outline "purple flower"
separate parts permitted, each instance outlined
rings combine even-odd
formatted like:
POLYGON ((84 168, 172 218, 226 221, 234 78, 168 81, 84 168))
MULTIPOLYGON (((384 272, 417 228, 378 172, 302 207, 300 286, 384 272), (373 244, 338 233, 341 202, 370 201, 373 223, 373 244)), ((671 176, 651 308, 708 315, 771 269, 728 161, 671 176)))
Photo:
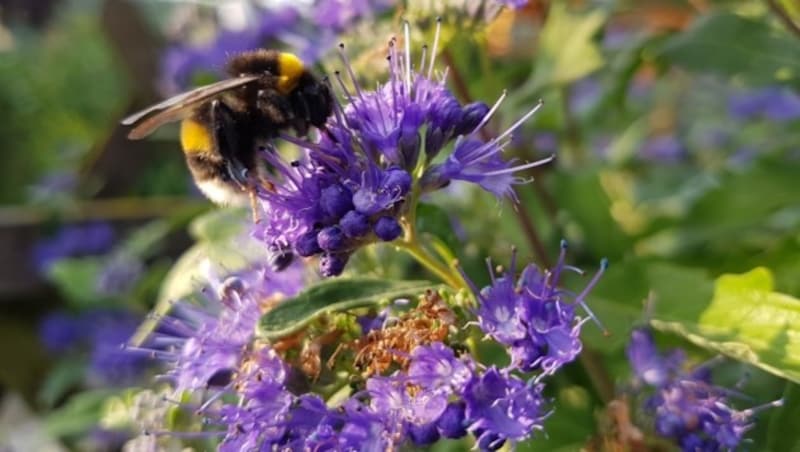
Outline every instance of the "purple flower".
MULTIPOLYGON (((341 55, 347 72, 353 80, 355 91, 351 93, 337 72, 337 81, 347 101, 346 106, 337 106, 322 135, 315 143, 287 136, 282 137, 304 148, 303 157, 290 163, 284 162, 277 152, 265 152, 264 156, 278 175, 270 180, 275 189, 260 191, 267 220, 258 226, 254 235, 272 247, 295 250, 301 256, 321 255, 319 272, 324 276, 335 276, 342 272, 350 255, 364 245, 379 241, 390 242, 403 236, 401 219, 407 207, 405 202, 418 182, 420 192, 432 191, 446 186, 453 180, 463 180, 475 183, 498 196, 513 196, 512 185, 523 181, 515 173, 545 163, 550 159, 518 165, 501 157, 502 151, 510 140, 510 134, 535 113, 539 105, 528 112, 509 129, 493 139, 485 141, 477 137, 478 131, 485 125, 499 105, 500 100, 492 109, 480 102, 462 106, 445 85, 445 81, 432 79, 436 51, 416 69, 412 69, 410 49, 399 53, 394 40, 390 42, 389 80, 372 91, 359 87, 343 49, 341 55), (450 142, 454 150, 440 163, 430 163, 450 142), (423 173, 417 181, 411 175, 415 169, 423 173)), ((406 43, 411 39, 406 27, 406 43)), ((434 42, 438 42, 439 26, 434 42)))
POLYGON ((318 26, 332 30, 336 32, 342 32, 350 28, 353 24, 362 19, 371 17, 389 8, 394 2, 391 0, 355 0, 351 1, 337 0, 320 0, 312 7, 313 15, 313 20, 318 26))
POLYGON ((226 404, 217 410, 208 410, 219 423, 227 426, 227 433, 219 446, 219 451, 269 450, 269 446, 279 443, 286 434, 286 420, 295 398, 285 387, 288 368, 272 349, 264 347, 249 356, 250 361, 241 369, 236 381, 241 402, 237 404, 226 404))
POLYGON ((182 302, 175 306, 174 313, 163 318, 157 332, 150 338, 144 351, 168 362, 170 367, 167 374, 179 390, 201 389, 210 386, 226 386, 230 381, 230 376, 240 365, 248 345, 253 339, 256 324, 262 313, 261 308, 265 300, 276 300, 283 296, 291 296, 298 292, 303 285, 304 278, 302 266, 298 262, 279 274, 267 268, 255 268, 221 280, 211 276, 209 286, 204 292, 206 299, 205 305, 182 302))
POLYGON ((37 269, 41 272, 46 272, 50 266, 56 261, 63 258, 89 256, 103 254, 110 250, 115 240, 115 232, 109 223, 99 222, 80 225, 70 225, 60 228, 55 235, 45 240, 39 241, 34 247, 32 257, 37 269))
POLYGON ((54 354, 62 354, 66 352, 88 352, 89 359, 88 378, 102 385, 129 383, 147 368, 147 360, 139 354, 132 354, 125 351, 124 344, 128 341, 142 319, 139 315, 122 310, 98 309, 87 311, 79 315, 69 315, 65 313, 56 313, 48 315, 41 323, 39 332, 41 340, 47 349, 54 354))
POLYGON ((193 78, 200 74, 206 73, 216 78, 225 77, 224 71, 225 63, 231 55, 242 52, 264 47, 271 41, 283 35, 296 26, 301 14, 294 8, 286 7, 279 9, 263 11, 254 22, 254 26, 235 31, 227 30, 222 31, 209 43, 204 46, 176 45, 168 48, 162 57, 161 65, 162 83, 165 91, 174 93, 189 88, 193 83, 193 78))
POLYGON ((65 170, 59 170, 46 173, 38 179, 35 183, 28 187, 28 189, 31 199, 37 201, 50 201, 54 198, 62 197, 71 194, 75 189, 78 183, 77 175, 73 171, 65 170))
POLYGON ((526 382, 516 377, 504 374, 493 367, 469 381, 464 392, 464 400, 466 404, 465 416, 469 425, 469 430, 475 433, 479 446, 483 449, 496 449, 507 440, 518 442, 529 437, 537 430, 543 430, 543 421, 550 414, 545 409, 546 404, 542 395, 543 385, 535 382, 526 382))
POLYGON ((674 376, 683 364, 685 357, 680 350, 676 350, 666 357, 662 356, 657 350, 650 330, 645 328, 637 328, 632 331, 631 339, 626 350, 628 359, 637 378, 649 385, 657 387, 661 386, 674 376))
POLYGON ((735 119, 746 120, 762 117, 772 121, 781 122, 792 121, 800 118, 800 95, 788 89, 775 86, 771 86, 761 89, 733 95, 729 102, 729 112, 735 119))
POLYGON ((84 338, 86 331, 81 321, 77 318, 62 312, 56 312, 48 315, 42 320, 39 326, 39 336, 42 343, 49 352, 56 353, 61 353, 73 347, 84 338))
POLYGON ((468 380, 472 377, 472 371, 469 364, 460 359, 456 358, 454 351, 440 342, 436 342, 426 346, 420 346, 414 349, 410 355, 411 360, 408 370, 408 378, 409 382, 420 386, 422 389, 446 394, 461 393, 468 380))
POLYGON ((407 423, 418 425, 434 424, 446 408, 448 400, 447 394, 443 391, 423 389, 416 391, 412 396, 407 389, 406 382, 401 373, 393 377, 373 377, 367 380, 366 388, 370 396, 370 409, 381 417, 389 427, 400 426, 407 423))
POLYGON ((98 311, 89 313, 82 319, 84 324, 83 328, 88 332, 88 338, 91 348, 89 371, 89 375, 98 379, 105 384, 125 384, 130 382, 136 377, 147 367, 148 361, 142 354, 127 353, 125 346, 142 320, 142 317, 123 311, 98 311))
POLYGON ((112 256, 100 272, 95 283, 95 289, 98 294, 109 296, 117 296, 125 294, 131 290, 137 284, 145 270, 143 262, 135 257, 126 255, 119 255, 117 256, 112 256))
POLYGON ((644 411, 653 417, 655 430, 662 436, 672 439, 685 451, 710 450, 732 450, 738 447, 747 431, 752 427, 752 418, 758 411, 783 404, 780 400, 758 407, 740 411, 733 408, 728 399, 731 391, 712 385, 709 365, 700 366, 687 372, 680 372, 686 358, 681 350, 675 351, 666 357, 660 354, 656 348, 650 330, 646 328, 637 328, 633 330, 627 353, 637 379, 654 388, 653 393, 644 400, 644 411))
POLYGON ((642 157, 649 160, 661 162, 676 162, 681 160, 685 157, 687 153, 686 149, 675 136, 669 135, 654 137, 647 140, 642 147, 640 152, 642 157))
POLYGON ((494 274, 489 262, 492 284, 481 290, 472 285, 472 289, 478 300, 479 305, 476 311, 479 326, 490 337, 509 348, 512 361, 510 367, 530 371, 540 368, 546 373, 553 373, 565 364, 574 360, 581 351, 580 330, 585 319, 578 318, 575 313, 575 306, 580 304, 590 317, 598 321, 583 301, 608 266, 604 259, 600 269, 580 294, 570 300, 568 294, 558 288, 560 274, 565 268, 566 243, 562 241, 562 248, 558 263, 552 271, 542 271, 533 265, 527 266, 515 283, 516 251, 507 272, 499 276, 494 274))

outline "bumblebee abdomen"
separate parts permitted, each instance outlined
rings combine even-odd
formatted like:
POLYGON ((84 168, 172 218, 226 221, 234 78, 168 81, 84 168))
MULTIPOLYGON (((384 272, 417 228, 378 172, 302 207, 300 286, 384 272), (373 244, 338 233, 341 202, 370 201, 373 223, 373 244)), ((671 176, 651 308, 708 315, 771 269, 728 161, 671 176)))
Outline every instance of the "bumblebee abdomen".
POLYGON ((230 178, 225 162, 218 154, 202 153, 197 152, 191 153, 186 152, 186 161, 196 185, 204 195, 217 205, 245 205, 247 201, 246 193, 234 182, 230 178))
POLYGON ((207 126, 201 122, 191 118, 181 121, 180 138, 181 146, 185 154, 198 153, 209 153, 213 151, 214 144, 211 132, 207 126))

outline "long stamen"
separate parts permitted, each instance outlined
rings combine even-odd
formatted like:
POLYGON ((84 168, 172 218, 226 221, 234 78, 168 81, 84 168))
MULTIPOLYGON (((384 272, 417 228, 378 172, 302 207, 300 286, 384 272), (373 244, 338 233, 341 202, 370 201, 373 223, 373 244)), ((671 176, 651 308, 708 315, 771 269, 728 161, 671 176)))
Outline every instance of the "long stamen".
POLYGON ((607 336, 611 333, 607 330, 599 319, 587 305, 584 300, 588 294, 597 283, 608 267, 608 259, 604 258, 601 260, 600 269, 595 274, 591 280, 580 294, 576 297, 575 302, 581 305, 592 320, 596 323, 603 333, 603 334, 607 336))
POLYGON ((436 24, 436 28, 430 61, 430 65, 428 69, 427 78, 429 79, 431 78, 434 67, 435 60, 437 53, 442 20, 441 17, 437 17, 436 24))
POLYGON ((741 413, 749 417, 767 409, 778 407, 782 407, 784 404, 784 400, 785 399, 781 398, 774 401, 766 403, 762 405, 743 410, 741 413))
POLYGON ((358 82, 353 71, 348 58, 345 51, 345 47, 344 43, 340 43, 338 47, 339 47, 339 54, 342 61, 351 79, 357 94, 359 98, 363 100, 363 96, 358 82))
POLYGON ((474 283, 466 274, 460 265, 456 265, 456 269, 472 291, 478 299, 478 301, 485 303, 486 301, 482 295, 480 290, 474 283))
POLYGON ((512 279, 516 273, 517 250, 516 246, 512 246, 511 253, 511 258, 509 268, 509 275, 512 279))
POLYGON ((345 126, 341 116, 340 110, 341 106, 338 97, 334 93, 333 86, 329 78, 331 77, 325 76, 322 81, 327 87, 330 93, 334 104, 334 112, 335 118, 339 126, 345 126))
POLYGON ((556 264, 552 272, 552 280, 554 287, 558 282, 565 263, 566 252, 568 248, 568 243, 566 240, 562 239, 560 243, 560 250, 558 259, 556 264))
POLYGON ((427 50, 427 44, 422 45, 422 49, 420 61, 420 65, 418 69, 418 74, 422 74, 424 72, 425 62, 426 64, 427 50))
POLYGON ((527 163, 509 168, 501 170, 492 171, 484 173, 482 173, 486 176, 492 176, 499 175, 516 172, 544 165, 549 163, 555 160, 555 156, 551 154, 551 156, 532 162, 527 163))
POLYGON ((408 21, 404 21, 405 55, 405 72, 406 94, 410 96, 411 84, 411 65, 410 42, 410 26, 408 21))
POLYGON ((302 148, 318 151, 320 150, 320 147, 315 143, 281 132, 277 135, 282 139, 298 146, 302 148))
POLYGON ((471 137, 479 131, 483 127, 484 127, 491 118, 507 95, 506 90, 503 90, 502 94, 491 108, 487 113, 481 120, 479 124, 469 133, 469 137, 471 137))
POLYGON ((496 142, 509 135, 513 132, 519 127, 541 108, 543 104, 543 101, 539 100, 534 108, 529 111, 513 124, 504 132, 498 136, 491 141, 496 143, 496 142))
POLYGON ((352 96, 343 81, 340 71, 338 71, 338 70, 334 72, 335 77, 337 80, 350 105, 355 105, 355 102, 352 96))

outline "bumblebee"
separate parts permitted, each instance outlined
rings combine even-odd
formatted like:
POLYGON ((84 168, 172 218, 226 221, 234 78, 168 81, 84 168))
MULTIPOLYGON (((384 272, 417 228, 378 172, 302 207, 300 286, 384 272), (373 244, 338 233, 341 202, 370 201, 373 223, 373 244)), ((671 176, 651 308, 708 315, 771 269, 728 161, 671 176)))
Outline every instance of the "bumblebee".
POLYGON ((229 59, 226 70, 230 78, 177 95, 125 118, 121 124, 133 127, 127 137, 131 139, 142 139, 165 123, 180 121, 180 141, 189 169, 198 188, 213 202, 221 205, 246 204, 248 195, 255 211, 255 185, 269 186, 264 177, 268 170, 265 160, 257 155, 259 148, 283 131, 293 129, 297 135, 306 135, 311 125, 324 130, 325 122, 332 112, 333 100, 328 84, 322 82, 306 69, 298 57, 290 53, 262 49, 239 54, 229 59))

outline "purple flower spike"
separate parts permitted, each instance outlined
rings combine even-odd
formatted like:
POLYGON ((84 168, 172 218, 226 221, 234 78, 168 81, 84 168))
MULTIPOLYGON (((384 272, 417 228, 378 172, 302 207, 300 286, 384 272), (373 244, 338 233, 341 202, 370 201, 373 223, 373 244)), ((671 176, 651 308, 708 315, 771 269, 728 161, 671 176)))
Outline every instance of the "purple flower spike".
POLYGON ((473 378, 467 385, 464 392, 464 399, 466 403, 466 418, 469 425, 469 430, 474 432, 481 447, 487 449, 494 449, 507 440, 517 442, 528 438, 537 430, 543 430, 543 421, 549 414, 545 408, 546 403, 542 395, 543 385, 535 382, 528 383, 516 377, 504 375, 493 366, 481 375, 473 378))
POLYGON ((518 164, 501 156, 512 134, 540 108, 538 104, 497 137, 483 141, 475 135, 487 124, 505 96, 490 108, 481 101, 463 106, 447 88, 446 81, 433 77, 441 24, 437 22, 433 48, 429 55, 426 49, 418 68, 412 66, 410 28, 405 26, 405 48, 401 50, 393 38, 389 44, 389 79, 372 90, 362 88, 341 43, 340 56, 344 70, 336 72, 333 81, 345 102, 336 104, 323 132, 315 141, 283 135, 283 139, 302 148, 301 159, 286 163, 277 152, 264 152, 263 156, 275 171, 268 179, 273 189, 260 191, 266 221, 258 225, 254 235, 272 247, 293 248, 303 257, 324 254, 320 272, 326 276, 341 274, 346 262, 343 252, 351 253, 372 242, 395 240, 402 235, 401 220, 408 208, 406 202, 412 192, 421 195, 445 186, 455 179, 472 182, 498 196, 513 196, 512 185, 525 181, 517 175, 520 171, 549 162, 551 159, 518 164), (329 244, 328 230, 331 226, 343 231, 342 239, 329 244), (317 251, 306 235, 312 231, 321 231, 317 251), (446 149, 451 153, 433 164, 433 157, 446 149))
POLYGON ((751 428, 754 415, 763 410, 782 405, 783 401, 779 400, 741 411, 735 410, 727 399, 736 392, 712 385, 709 364, 699 366, 686 372, 680 370, 686 359, 681 351, 675 351, 665 358, 656 348, 649 328, 635 328, 627 352, 636 377, 636 383, 643 381, 649 385, 639 389, 649 390, 651 395, 644 399, 644 412, 652 416, 655 432, 672 440, 685 451, 703 451, 738 450, 745 433, 751 428))
POLYGON ((440 391, 447 393, 461 393, 464 387, 472 376, 472 371, 467 363, 455 357, 454 351, 440 342, 435 342, 428 346, 421 346, 414 349, 411 355, 411 363, 408 370, 409 381, 425 389, 440 391))
POLYGON ((171 366, 167 376, 179 391, 201 389, 211 386, 223 386, 228 383, 233 370, 238 368, 252 339, 255 326, 262 313, 261 308, 263 301, 278 296, 291 296, 297 293, 303 285, 304 275, 302 265, 297 261, 278 275, 269 268, 254 268, 223 279, 212 275, 205 291, 205 305, 183 302, 176 303, 171 315, 163 317, 157 330, 145 344, 146 348, 128 347, 128 351, 138 351, 166 362, 171 366))
POLYGON ((574 360, 582 349, 580 333, 584 320, 575 315, 575 307, 580 306, 588 314, 588 318, 597 319, 585 303, 584 299, 597 282, 607 267, 607 261, 603 260, 599 271, 580 294, 570 297, 558 288, 559 278, 563 268, 567 243, 563 242, 559 260, 554 270, 543 272, 533 265, 527 266, 515 283, 516 251, 514 251, 510 268, 501 275, 495 275, 490 265, 489 270, 493 283, 481 290, 471 286, 479 302, 476 312, 478 324, 485 333, 496 341, 508 347, 512 359, 511 367, 531 372, 537 368, 552 374, 565 364, 574 360))
POLYGON ((650 330, 645 328, 635 328, 631 334, 631 339, 626 350, 628 358, 636 376, 645 383, 651 386, 659 387, 665 384, 680 368, 683 364, 685 357, 678 349, 667 357, 662 356, 657 350, 650 330))

